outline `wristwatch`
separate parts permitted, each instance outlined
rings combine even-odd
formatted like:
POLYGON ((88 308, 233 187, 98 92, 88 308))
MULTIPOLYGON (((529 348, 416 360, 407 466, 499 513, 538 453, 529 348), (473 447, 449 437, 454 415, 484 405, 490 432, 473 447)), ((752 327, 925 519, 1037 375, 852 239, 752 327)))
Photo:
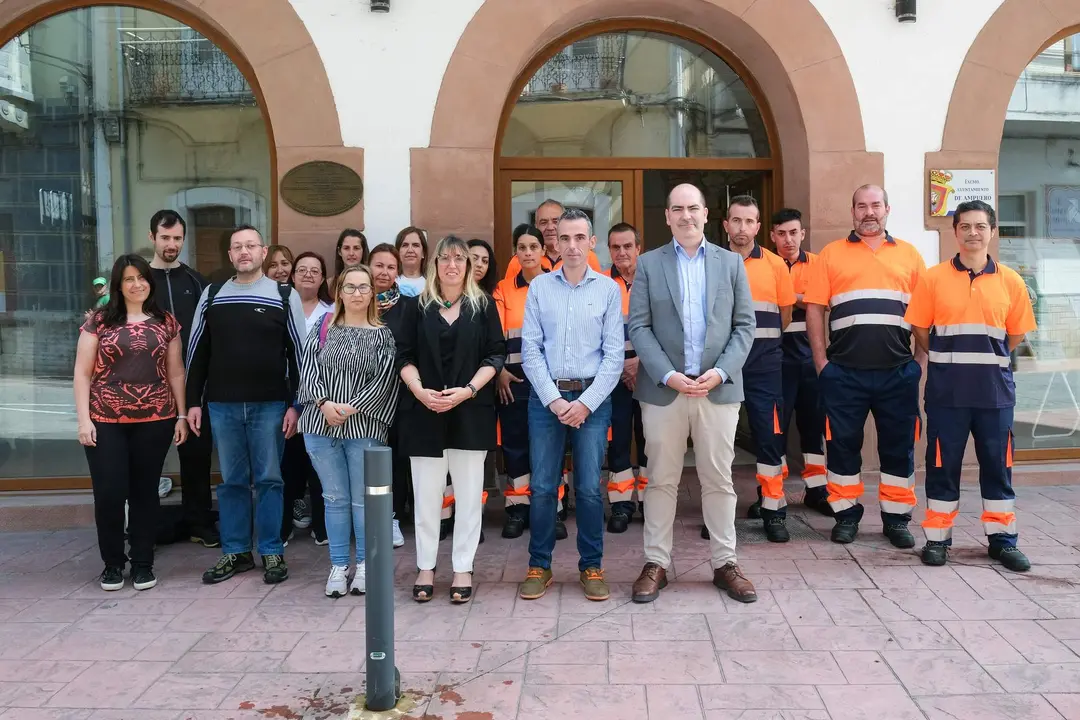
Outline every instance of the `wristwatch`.
POLYGON ((478 390, 471 382, 466 385, 471 390, 472 396, 470 397, 474 398, 477 396, 478 390))
POLYGON ((329 399, 324 397, 316 402, 316 406, 319 410, 327 401, 328 403, 329 399))

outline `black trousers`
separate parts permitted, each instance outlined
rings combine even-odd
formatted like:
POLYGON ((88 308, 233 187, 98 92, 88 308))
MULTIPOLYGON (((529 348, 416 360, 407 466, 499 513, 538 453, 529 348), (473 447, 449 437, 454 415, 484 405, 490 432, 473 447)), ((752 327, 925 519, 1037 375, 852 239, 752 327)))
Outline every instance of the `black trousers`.
POLYGON ((128 523, 132 567, 152 567, 159 509, 158 483, 176 423, 174 419, 127 423, 96 423, 97 438, 95 447, 85 447, 92 483, 95 505, 95 516, 100 554, 106 565, 124 568, 128 559, 125 553, 124 522, 125 500, 129 506, 128 523))
POLYGON ((211 478, 211 461, 213 446, 210 421, 210 413, 204 409, 202 416, 201 436, 196 436, 193 432, 189 432, 187 441, 178 448, 182 493, 183 522, 189 530, 214 529, 214 519, 212 511, 211 478))
POLYGON ((284 482, 284 502, 282 528, 282 538, 287 538, 293 526, 293 505, 296 500, 303 498, 306 489, 310 489, 311 511, 312 522, 311 529, 319 534, 325 535, 325 506, 322 494, 321 482, 310 461, 302 434, 298 433, 286 441, 281 464, 282 475, 284 482))
POLYGON ((399 426, 396 421, 389 427, 388 444, 392 452, 392 493, 394 517, 400 522, 411 521, 413 504, 412 499, 411 465, 408 457, 401 455, 399 448, 399 426))

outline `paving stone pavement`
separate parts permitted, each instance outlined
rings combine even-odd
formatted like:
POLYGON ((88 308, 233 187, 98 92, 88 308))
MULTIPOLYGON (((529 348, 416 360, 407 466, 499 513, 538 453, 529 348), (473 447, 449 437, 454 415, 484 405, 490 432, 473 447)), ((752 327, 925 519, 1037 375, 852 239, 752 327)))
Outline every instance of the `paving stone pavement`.
MULTIPOLYGON (((428 720, 501 720, 572 717, 680 720, 1017 718, 1080 720, 1080 506, 1080 487, 1023 487, 1018 504, 1022 545, 1035 565, 1027 575, 1009 573, 989 561, 978 524, 978 490, 964 486, 952 564, 943 568, 923 567, 914 551, 895 550, 880 536, 880 519, 871 500, 858 543, 841 547, 826 540, 831 520, 792 506, 790 515, 823 532, 820 540, 742 545, 739 558, 761 595, 756 605, 735 604, 711 586, 707 543, 698 536, 700 512, 690 499, 682 505, 675 535, 674 581, 653 605, 631 604, 630 587, 641 567, 641 523, 622 536, 606 535, 605 566, 613 597, 603 604, 586 601, 577 582, 574 530, 556 549, 555 583, 543 600, 517 600, 516 587, 527 565, 527 539, 503 540, 493 511, 476 562, 477 591, 471 605, 452 606, 446 597, 450 578, 449 541, 443 543, 435 601, 419 606, 409 599, 415 564, 412 542, 395 552, 397 657, 404 687, 417 702, 405 717, 428 720)), ((365 630, 364 598, 325 599, 326 551, 303 535, 287 548, 291 579, 272 588, 253 572, 216 586, 201 585, 199 575, 218 553, 188 544, 159 548, 156 569, 161 582, 152 591, 105 593, 95 584, 100 562, 92 529, 42 533, 0 534, 0 720, 205 720, 248 719, 321 720, 348 716, 364 686, 365 630)))

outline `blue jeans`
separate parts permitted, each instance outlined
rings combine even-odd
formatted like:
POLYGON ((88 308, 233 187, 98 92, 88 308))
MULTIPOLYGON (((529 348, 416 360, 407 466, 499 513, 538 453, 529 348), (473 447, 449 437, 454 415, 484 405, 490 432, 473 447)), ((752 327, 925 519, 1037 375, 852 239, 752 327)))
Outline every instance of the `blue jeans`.
POLYGON ((288 403, 281 401, 248 403, 208 403, 214 442, 218 451, 222 482, 217 491, 220 513, 220 530, 223 554, 249 553, 252 548, 252 516, 251 485, 255 487, 254 527, 260 555, 283 555, 281 532, 284 488, 280 467, 285 442, 282 427, 288 403))
POLYGON ((364 452, 366 448, 379 446, 375 439, 340 439, 309 433, 304 436, 308 453, 322 484, 322 496, 325 502, 325 518, 331 565, 344 566, 350 564, 350 539, 354 534, 356 539, 356 564, 362 563, 365 558, 365 499, 364 452))
MULTIPOLYGON (((530 567, 550 568, 554 548, 559 486, 561 482, 565 449, 569 438, 573 460, 573 478, 576 501, 577 541, 579 556, 579 570, 601 567, 603 551, 604 509, 600 480, 602 464, 607 444, 607 432, 611 422, 611 399, 607 397, 595 412, 589 414, 581 427, 575 429, 561 423, 552 411, 543 405, 533 391, 529 396, 528 418, 531 473, 530 538, 530 567)), ((580 396, 581 392, 562 392, 561 397, 572 403, 580 396)))

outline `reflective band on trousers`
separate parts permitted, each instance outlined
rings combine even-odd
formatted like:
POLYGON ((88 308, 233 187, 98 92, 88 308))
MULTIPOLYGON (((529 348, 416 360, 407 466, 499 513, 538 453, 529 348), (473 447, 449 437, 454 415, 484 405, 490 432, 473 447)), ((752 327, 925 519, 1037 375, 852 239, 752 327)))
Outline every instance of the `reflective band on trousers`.
POLYGON ((754 337, 758 339, 781 338, 781 330, 778 328, 759 328, 761 327, 755 329, 754 337))
POLYGON ((506 331, 506 338, 520 338, 522 335, 522 328, 512 328, 506 331))
POLYGON ((951 352, 929 351, 929 362, 940 364, 987 365, 997 365, 1001 367, 1007 367, 1010 363, 1010 358, 987 352, 951 352))
POLYGON ((953 525, 959 509, 959 501, 943 501, 930 499, 927 504, 927 515, 922 525, 927 541, 945 542, 951 539, 953 525))
POLYGON ((984 527, 984 531, 987 535, 998 534, 1017 534, 1017 525, 1015 515, 1015 499, 997 500, 982 499, 983 511, 981 518, 984 527))
POLYGON ((753 301, 753 309, 757 312, 766 312, 779 313, 779 306, 774 303, 757 301, 753 301))
POLYGON ((805 332, 807 329, 805 321, 792 321, 784 330, 785 333, 805 332))
POLYGON ((881 484, 904 488, 910 488, 914 487, 915 478, 913 474, 907 477, 902 477, 889 474, 882 472, 880 476, 880 480, 881 484))

